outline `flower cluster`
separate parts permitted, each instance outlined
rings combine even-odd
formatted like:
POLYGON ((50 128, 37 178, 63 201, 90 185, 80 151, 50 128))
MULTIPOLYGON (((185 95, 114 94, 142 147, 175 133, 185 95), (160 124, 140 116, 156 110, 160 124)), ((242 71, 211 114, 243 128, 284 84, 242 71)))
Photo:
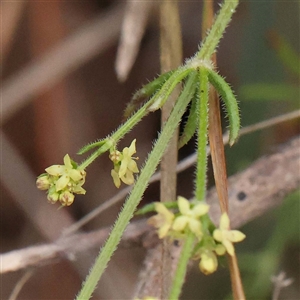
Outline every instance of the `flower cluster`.
POLYGON ((241 232, 237 230, 230 230, 230 221, 228 216, 227 213, 223 213, 221 217, 220 222, 219 228, 214 230, 213 235, 214 239, 219 242, 223 244, 226 249, 227 253, 232 256, 234 255, 234 248, 233 243, 238 242, 244 240, 246 236, 241 232))
POLYGON ((157 228, 158 232, 159 238, 163 238, 169 236, 172 238, 184 238, 185 232, 190 231, 194 233, 197 241, 194 252, 194 258, 200 259, 199 266, 200 270, 205 274, 210 274, 216 271, 218 264, 217 255, 223 255, 227 252, 230 256, 234 256, 234 248, 233 243, 242 241, 245 237, 243 233, 237 230, 230 230, 230 223, 228 215, 225 213, 221 216, 219 228, 213 230, 211 233, 206 223, 202 222, 201 218, 207 214, 209 210, 209 206, 204 203, 200 203, 193 205, 186 199, 179 196, 177 200, 179 212, 176 214, 169 210, 163 203, 159 202, 155 203, 155 209, 157 213, 148 220, 149 224, 150 224, 157 228))
POLYGON ((71 160, 70 156, 67 154, 64 158, 64 165, 54 165, 49 167, 45 169, 46 173, 41 174, 37 179, 36 184, 38 189, 43 190, 48 190, 47 194, 47 198, 50 203, 55 203, 58 201, 64 206, 68 206, 72 204, 74 200, 74 194, 85 194, 86 192, 82 187, 85 181, 86 173, 84 170, 80 170, 75 162, 71 160))
POLYGON ((167 236, 176 237, 183 236, 186 230, 190 230, 195 234, 197 238, 201 239, 202 235, 202 227, 200 217, 208 213, 209 208, 208 204, 200 203, 191 208, 191 204, 188 200, 183 197, 179 196, 177 200, 179 212, 177 216, 171 211, 167 209, 163 203, 159 202, 155 202, 155 209, 158 214, 151 217, 148 221, 149 223, 158 229, 159 238, 163 238, 167 236))
POLYGON ((138 159, 131 156, 136 153, 136 148, 135 144, 137 139, 134 139, 129 147, 125 147, 122 152, 115 149, 111 150, 110 154, 110 158, 114 165, 114 167, 111 171, 111 175, 114 183, 117 188, 119 188, 121 184, 121 180, 124 184, 130 185, 134 183, 134 178, 133 173, 139 173, 139 171, 135 160, 138 159))

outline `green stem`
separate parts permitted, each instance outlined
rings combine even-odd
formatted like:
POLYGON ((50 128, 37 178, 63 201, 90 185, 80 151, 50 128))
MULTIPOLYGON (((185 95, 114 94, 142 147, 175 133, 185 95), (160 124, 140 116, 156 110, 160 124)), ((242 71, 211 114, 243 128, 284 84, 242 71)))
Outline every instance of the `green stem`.
MULTIPOLYGON (((162 87, 160 91, 155 95, 116 131, 111 137, 116 142, 118 141, 127 133, 145 116, 151 111, 154 111, 158 109, 163 105, 173 89, 179 82, 191 72, 191 68, 188 66, 183 66, 173 73, 172 74, 162 87)), ((196 56, 204 60, 209 60, 220 40, 238 4, 238 0, 225 0, 223 5, 220 10, 215 22, 212 27, 210 32, 196 56)), ((81 169, 84 169, 88 166, 99 156, 111 147, 110 143, 109 143, 102 146, 83 162, 80 166, 81 169)), ((92 145, 87 146, 92 148, 92 145)))
POLYGON ((121 212, 115 223, 110 235, 104 246, 101 250, 94 265, 91 270, 77 298, 78 299, 90 299, 91 296, 108 263, 120 240, 127 225, 132 217, 135 210, 141 199, 150 178, 153 174, 175 130, 178 125, 185 110, 195 90, 195 80, 196 76, 193 72, 188 80, 184 89, 177 101, 172 112, 153 149, 149 156, 147 161, 130 195, 127 199, 121 212))
POLYGON ((209 33, 199 51, 197 54, 197 57, 203 59, 210 59, 218 44, 224 33, 227 26, 230 21, 233 14, 234 13, 239 1, 237 0, 225 0, 209 33))
MULTIPOLYGON (((146 104, 141 107, 138 111, 115 131, 111 136, 107 138, 107 142, 102 146, 98 149, 84 161, 80 164, 79 168, 84 169, 90 165, 93 161, 103 153, 109 150, 113 145, 113 143, 116 143, 127 133, 136 125, 140 122, 142 118, 146 116, 149 112, 148 107, 149 107, 149 103, 151 103, 151 98, 146 104)), ((93 145, 89 145, 90 148, 93 145)))
POLYGON ((199 69, 199 79, 200 81, 198 105, 198 118, 199 122, 198 127, 198 139, 197 160, 196 183, 195 196, 198 201, 204 201, 206 193, 206 183, 207 161, 207 153, 206 151, 208 139, 208 114, 209 86, 207 70, 204 68, 199 69))
POLYGON ((174 300, 179 298, 185 278, 188 264, 189 260, 191 257, 193 250, 194 246, 195 236, 190 230, 187 234, 183 247, 182 247, 176 270, 171 288, 170 294, 168 298, 174 300))
MULTIPOLYGON (((149 112, 160 108, 166 101, 172 91, 180 81, 182 81, 187 75, 193 71, 193 70, 186 67, 184 68, 180 68, 175 72, 171 76, 167 81, 162 87, 160 91, 158 92, 130 118, 122 125, 109 137, 107 138, 107 142, 98 149, 84 161, 83 161, 79 167, 80 169, 84 169, 87 167, 96 159, 102 154, 107 151, 113 146, 113 142, 116 143, 127 133, 136 125, 140 122, 142 118, 146 116, 149 112)), ((84 147, 80 152, 83 153, 87 151, 84 147)), ((96 145, 93 144, 86 146, 92 148, 96 145)))
POLYGON ((168 99, 170 95, 175 88, 177 84, 178 84, 194 70, 190 68, 190 67, 186 65, 187 66, 180 67, 176 70, 164 84, 161 89, 157 92, 153 98, 153 104, 150 104, 152 105, 148 107, 149 111, 153 111, 157 110, 163 106, 168 99))

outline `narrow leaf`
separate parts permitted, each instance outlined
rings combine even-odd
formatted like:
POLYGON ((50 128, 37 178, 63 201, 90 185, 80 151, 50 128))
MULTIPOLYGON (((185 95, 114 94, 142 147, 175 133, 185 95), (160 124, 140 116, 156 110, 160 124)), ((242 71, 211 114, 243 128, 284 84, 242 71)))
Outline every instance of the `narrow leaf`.
POLYGON ((148 111, 155 111, 161 108, 167 100, 170 95, 174 89, 177 85, 179 83, 193 71, 193 69, 186 66, 187 67, 182 67, 177 69, 164 84, 160 90, 149 102, 151 103, 149 107, 148 106, 148 111))
POLYGON ((240 127, 240 122, 239 109, 237 101, 232 90, 225 80, 219 75, 215 71, 207 69, 208 71, 208 78, 211 83, 216 89, 218 93, 221 97, 225 104, 226 111, 229 119, 229 143, 231 147, 237 138, 239 133, 240 127))
POLYGON ((178 149, 182 148, 182 147, 188 143, 195 133, 195 132, 197 128, 197 100, 198 102, 197 96, 197 92, 196 92, 193 99, 192 99, 189 116, 188 115, 188 119, 184 127, 183 133, 181 135, 178 142, 178 149))
POLYGON ((125 118, 129 117, 134 111, 137 107, 145 98, 149 97, 159 90, 162 86, 170 77, 174 72, 175 71, 170 71, 162 74, 157 78, 145 85, 134 94, 131 100, 128 104, 125 110, 124 115, 125 118))
POLYGON ((86 145, 80 149, 77 153, 77 154, 81 155, 97 147, 98 147, 98 148, 103 146, 107 141, 107 139, 104 139, 100 140, 96 142, 91 143, 87 145, 86 145))

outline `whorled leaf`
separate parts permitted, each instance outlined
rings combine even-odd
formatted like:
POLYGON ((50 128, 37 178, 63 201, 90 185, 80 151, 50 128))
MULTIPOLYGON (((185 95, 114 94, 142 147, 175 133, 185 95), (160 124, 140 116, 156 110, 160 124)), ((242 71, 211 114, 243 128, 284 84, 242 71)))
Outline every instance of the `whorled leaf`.
POLYGON ((195 133, 195 132, 197 128, 197 100, 198 102, 197 96, 197 92, 196 92, 193 99, 192 98, 188 119, 184 127, 183 132, 179 138, 178 145, 178 149, 182 148, 182 147, 188 143, 195 133))
POLYGON ((238 137, 239 132, 240 128, 240 120, 239 109, 237 101, 235 96, 231 88, 228 83, 224 79, 224 78, 212 70, 207 69, 208 73, 208 78, 210 82, 216 89, 218 93, 221 97, 225 104, 226 111, 229 119, 229 143, 231 147, 238 137))
POLYGON ((145 98, 149 97, 159 90, 165 82, 165 81, 169 79, 174 72, 175 71, 170 71, 162 74, 157 78, 145 85, 134 94, 130 102, 128 103, 126 108, 124 112, 124 117, 127 118, 132 114, 137 107, 145 98))
POLYGON ((161 88, 149 102, 148 111, 152 112, 157 110, 161 108, 167 100, 170 95, 176 86, 190 74, 193 70, 193 69, 188 66, 184 66, 177 69, 169 78, 163 85, 161 88))

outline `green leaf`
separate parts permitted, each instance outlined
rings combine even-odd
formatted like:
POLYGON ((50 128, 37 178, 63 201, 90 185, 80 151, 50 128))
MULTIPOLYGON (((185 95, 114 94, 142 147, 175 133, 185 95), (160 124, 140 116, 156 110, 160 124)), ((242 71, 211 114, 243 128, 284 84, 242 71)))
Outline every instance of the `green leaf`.
POLYGON ((170 78, 170 77, 174 72, 175 71, 170 71, 162 74, 157 78, 145 85, 134 94, 131 100, 128 104, 124 112, 124 117, 126 118, 130 116, 134 111, 139 104, 146 98, 149 97, 158 91, 164 83, 164 82, 170 78))
POLYGON ((197 128, 197 100, 198 102, 197 96, 197 92, 196 92, 193 99, 192 98, 190 110, 189 114, 188 119, 184 127, 183 133, 181 135, 178 142, 178 149, 182 148, 185 144, 186 145, 193 136, 197 128))
POLYGON ((81 155, 97 147, 101 147, 107 142, 107 138, 100 140, 96 142, 91 143, 87 145, 86 145, 80 149, 77 153, 77 154, 81 155))
POLYGON ((169 78, 163 85, 161 89, 157 92, 153 98, 149 100, 149 104, 148 111, 152 112, 157 110, 161 108, 167 100, 170 95, 178 83, 179 83, 193 71, 193 69, 188 66, 184 66, 177 69, 169 78))
POLYGON ((239 109, 237 101, 232 90, 227 82, 218 74, 214 70, 207 69, 208 73, 208 77, 210 82, 216 89, 218 93, 221 97, 225 104, 225 108, 229 119, 229 143, 231 147, 237 138, 240 128, 240 122, 239 109))

